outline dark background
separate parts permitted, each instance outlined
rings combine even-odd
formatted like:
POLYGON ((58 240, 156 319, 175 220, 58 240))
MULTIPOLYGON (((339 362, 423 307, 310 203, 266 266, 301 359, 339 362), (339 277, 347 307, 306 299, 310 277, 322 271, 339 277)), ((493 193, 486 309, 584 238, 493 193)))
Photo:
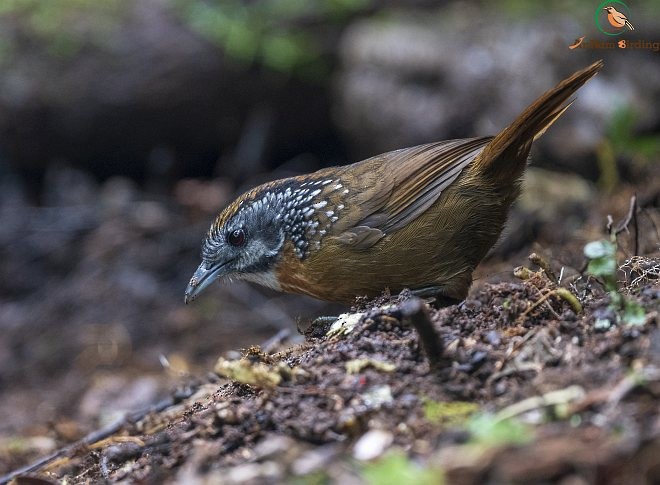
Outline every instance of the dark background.
MULTIPOLYGON (((262 342, 284 328, 295 332, 296 320, 339 310, 307 298, 275 294, 247 284, 217 285, 192 305, 183 305, 183 290, 197 265, 201 240, 214 215, 239 192, 263 181, 353 161, 388 150, 436 140, 497 133, 537 96, 570 73, 604 57, 605 70, 579 92, 577 102, 535 146, 527 190, 513 214, 509 230, 477 276, 477 283, 509 277, 511 263, 502 270, 500 261, 522 261, 532 243, 561 246, 589 216, 589 205, 626 187, 651 184, 660 145, 660 64, 653 50, 567 49, 577 36, 607 42, 594 23, 597 2, 547 2, 535 6, 522 1, 464 2, 337 0, 310 2, 299 0, 105 0, 99 3, 81 0, 13 0, 0 3, 0 463, 9 444, 48 450, 54 443, 30 439, 35 436, 70 439, 126 410, 148 404, 189 373, 205 373, 220 353, 262 342)), ((629 17, 637 29, 624 38, 660 42, 658 2, 635 2, 629 17)), ((556 253, 575 264, 578 255, 556 253)))

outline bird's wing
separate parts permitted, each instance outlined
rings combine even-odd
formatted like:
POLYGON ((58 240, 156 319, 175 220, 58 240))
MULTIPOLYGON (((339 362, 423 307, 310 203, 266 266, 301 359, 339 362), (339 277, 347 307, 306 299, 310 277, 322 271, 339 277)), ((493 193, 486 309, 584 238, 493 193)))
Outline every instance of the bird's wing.
POLYGON ((396 184, 396 190, 381 210, 388 217, 378 227, 386 233, 393 232, 403 227, 427 210, 437 199, 443 190, 455 180, 467 164, 472 161, 475 157, 492 138, 488 137, 445 141, 404 150, 402 154, 396 153, 389 162, 396 184))
POLYGON ((617 12, 612 13, 612 16, 616 23, 617 23, 621 26, 624 26, 627 19, 626 15, 620 12, 616 11, 617 12))
POLYGON ((352 217, 342 217, 342 223, 336 227, 334 232, 340 242, 358 247, 370 247, 385 235, 397 231, 425 212, 438 198, 444 189, 454 182, 466 165, 470 163, 493 137, 465 139, 444 141, 393 151, 363 162, 375 168, 366 175, 371 179, 369 189, 373 193, 368 197, 360 197, 367 205, 360 204, 360 211, 353 211, 352 217))

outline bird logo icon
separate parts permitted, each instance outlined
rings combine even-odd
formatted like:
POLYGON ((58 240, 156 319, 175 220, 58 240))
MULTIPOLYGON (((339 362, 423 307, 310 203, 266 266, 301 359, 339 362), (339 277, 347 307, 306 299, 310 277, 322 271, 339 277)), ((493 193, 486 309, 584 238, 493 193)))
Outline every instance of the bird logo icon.
POLYGON ((595 14, 595 21, 598 28, 603 34, 610 36, 618 36, 624 33, 636 30, 628 18, 630 15, 630 9, 627 4, 620 0, 610 0, 604 1, 597 7, 595 14))
POLYGON ((603 9, 607 12, 607 18, 609 22, 613 27, 617 28, 621 28, 626 27, 630 30, 634 30, 633 26, 628 20, 625 14, 618 11, 614 6, 608 6, 603 9))

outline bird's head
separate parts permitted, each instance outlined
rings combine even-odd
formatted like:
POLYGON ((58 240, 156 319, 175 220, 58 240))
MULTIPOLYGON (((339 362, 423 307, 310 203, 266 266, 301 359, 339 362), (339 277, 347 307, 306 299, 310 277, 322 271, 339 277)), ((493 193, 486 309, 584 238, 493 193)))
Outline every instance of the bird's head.
MULTIPOLYGON (((333 180, 302 180, 296 178, 281 180, 262 185, 242 195, 221 212, 211 226, 203 242, 201 254, 202 261, 190 281, 185 293, 185 303, 192 301, 213 282, 220 279, 236 279, 252 281, 280 291, 276 269, 285 252, 285 243, 289 243, 293 256, 301 260, 305 259, 313 245, 315 249, 326 230, 319 227, 321 208, 326 206, 327 202, 318 200, 319 195, 333 180)), ((334 212, 322 213, 328 224, 335 221, 334 212)))
POLYGON ((609 13, 614 13, 612 12, 616 10, 613 7, 609 6, 602 9, 609 13))
POLYGON ((186 303, 193 300, 206 288, 216 280, 228 278, 257 280, 261 283, 276 288, 276 280, 273 272, 285 239, 284 229, 278 218, 281 204, 277 204, 277 198, 272 192, 261 194, 254 190, 241 196, 226 208, 216 218, 203 241, 201 255, 202 261, 190 281, 185 294, 186 303))

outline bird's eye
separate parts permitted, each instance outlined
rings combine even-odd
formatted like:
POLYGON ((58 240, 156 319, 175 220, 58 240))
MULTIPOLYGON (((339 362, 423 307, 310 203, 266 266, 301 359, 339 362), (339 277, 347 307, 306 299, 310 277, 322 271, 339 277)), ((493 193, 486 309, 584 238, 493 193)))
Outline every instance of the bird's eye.
POLYGON ((244 245, 246 240, 245 233, 243 229, 238 229, 233 231, 228 235, 227 240, 229 244, 235 247, 239 247, 244 245))

